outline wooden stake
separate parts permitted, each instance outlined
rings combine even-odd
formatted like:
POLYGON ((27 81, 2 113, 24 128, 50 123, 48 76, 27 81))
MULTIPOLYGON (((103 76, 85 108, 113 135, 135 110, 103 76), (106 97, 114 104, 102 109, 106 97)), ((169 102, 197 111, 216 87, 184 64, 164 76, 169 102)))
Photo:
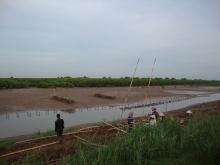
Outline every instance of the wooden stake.
POLYGON ((144 116, 144 111, 145 107, 148 94, 148 91, 152 77, 152 72, 153 74, 154 66, 156 61, 156 57, 155 59, 151 73, 150 79, 149 80, 147 89, 147 93, 144 100, 144 105, 143 109, 142 116, 144 116))
POLYGON ((130 90, 130 88, 131 88, 134 76, 139 62, 139 58, 134 72, 130 85, 130 86, 128 90, 126 98, 124 102, 122 113, 121 112, 121 117, 120 122, 121 122, 123 114, 124 108, 125 110, 125 105, 127 101, 130 90))

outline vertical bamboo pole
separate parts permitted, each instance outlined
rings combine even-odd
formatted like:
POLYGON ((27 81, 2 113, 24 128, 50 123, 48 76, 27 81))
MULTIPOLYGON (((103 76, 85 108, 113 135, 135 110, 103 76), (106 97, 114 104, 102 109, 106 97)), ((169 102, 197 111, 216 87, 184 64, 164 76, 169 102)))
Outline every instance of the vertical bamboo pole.
POLYGON ((120 122, 121 122, 123 114, 125 107, 125 105, 127 101, 130 90, 130 89, 132 85, 133 79, 136 72, 137 67, 139 62, 139 58, 137 63, 136 66, 134 73, 132 77, 132 80, 131 80, 129 88, 127 94, 126 98, 124 102, 123 109, 121 115, 120 122))
POLYGON ((148 91, 152 77, 152 75, 154 68, 156 60, 156 57, 155 59, 151 73, 150 79, 149 80, 147 89, 147 93, 144 100, 144 105, 143 109, 142 116, 144 115, 144 111, 145 107, 148 94, 148 91))
POLYGON ((167 113, 167 109, 168 99, 168 87, 167 85, 167 89, 166 100, 166 111, 167 113))

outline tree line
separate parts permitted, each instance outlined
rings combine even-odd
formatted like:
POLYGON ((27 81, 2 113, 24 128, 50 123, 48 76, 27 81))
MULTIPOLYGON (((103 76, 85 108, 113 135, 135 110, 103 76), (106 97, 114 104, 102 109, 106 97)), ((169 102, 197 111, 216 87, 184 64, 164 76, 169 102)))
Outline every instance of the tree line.
MULTIPOLYGON (((85 76, 83 77, 76 78, 72 78, 68 76, 69 77, 47 78, 16 78, 10 77, 12 78, 0 78, 0 89, 26 88, 31 87, 46 88, 67 87, 65 88, 82 87, 116 87, 129 86, 131 82, 131 78, 130 77, 118 78, 105 77, 101 78, 89 78, 85 76)), ((170 78, 157 78, 157 77, 151 79, 151 86, 161 86, 163 87, 169 85, 180 85, 201 86, 220 86, 220 81, 218 80, 207 80, 197 79, 191 80, 184 78, 180 79, 170 78)), ((135 77, 133 80, 132 86, 134 86, 139 87, 137 86, 143 87, 148 86, 149 80, 151 78, 143 78, 135 77)))

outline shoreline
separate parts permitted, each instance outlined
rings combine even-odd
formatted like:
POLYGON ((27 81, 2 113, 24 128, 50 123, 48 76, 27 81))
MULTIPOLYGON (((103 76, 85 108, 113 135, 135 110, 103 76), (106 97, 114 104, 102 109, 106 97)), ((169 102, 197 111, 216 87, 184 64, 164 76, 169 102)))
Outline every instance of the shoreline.
MULTIPOLYGON (((202 108, 201 110, 197 110, 203 106, 212 107, 212 105, 219 104, 220 106, 220 100, 215 100, 217 101, 212 101, 204 103, 193 104, 183 108, 172 110, 165 112, 164 113, 166 118, 166 115, 170 116, 170 115, 174 114, 178 114, 183 113, 187 110, 190 109, 192 111, 202 111, 202 108)), ((0 140, 6 140, 4 139, 12 140, 16 142, 29 139, 34 135, 34 133, 32 134, 21 135, 9 137, 4 138, 0 138, 0 140)), ((99 125, 97 124, 101 122, 97 122, 93 123, 87 123, 73 126, 67 127, 64 130, 64 135, 65 133, 66 132, 70 132, 76 130, 74 129, 78 129, 94 125, 99 125)), ((144 117, 149 117, 149 115, 150 114, 142 116, 134 117, 134 120, 139 120, 144 117)), ((122 122, 127 122, 127 119, 123 117, 122 122)), ((56 136, 55 134, 54 132, 54 136, 56 136)), ((207 110, 206 108, 205 111, 207 110)), ((112 122, 107 122, 110 123, 112 122)), ((42 133, 44 133, 43 131, 42 133)))

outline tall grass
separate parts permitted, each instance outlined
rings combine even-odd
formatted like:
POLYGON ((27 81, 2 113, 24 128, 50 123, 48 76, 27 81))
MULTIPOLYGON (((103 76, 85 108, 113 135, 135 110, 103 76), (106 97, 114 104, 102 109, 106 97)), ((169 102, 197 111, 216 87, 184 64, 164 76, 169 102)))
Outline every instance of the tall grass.
POLYGON ((105 145, 108 147, 96 147, 95 149, 91 149, 89 144, 83 147, 81 143, 78 143, 78 153, 74 156, 67 156, 64 161, 64 164, 101 165, 110 165, 114 164, 121 165, 133 164, 137 165, 150 164, 191 164, 189 163, 198 164, 218 164, 220 156, 220 115, 215 115, 203 116, 198 114, 188 121, 187 125, 183 126, 179 126, 179 120, 165 120, 158 122, 157 126, 136 125, 133 129, 131 133, 123 136, 118 136, 110 141, 105 145))

